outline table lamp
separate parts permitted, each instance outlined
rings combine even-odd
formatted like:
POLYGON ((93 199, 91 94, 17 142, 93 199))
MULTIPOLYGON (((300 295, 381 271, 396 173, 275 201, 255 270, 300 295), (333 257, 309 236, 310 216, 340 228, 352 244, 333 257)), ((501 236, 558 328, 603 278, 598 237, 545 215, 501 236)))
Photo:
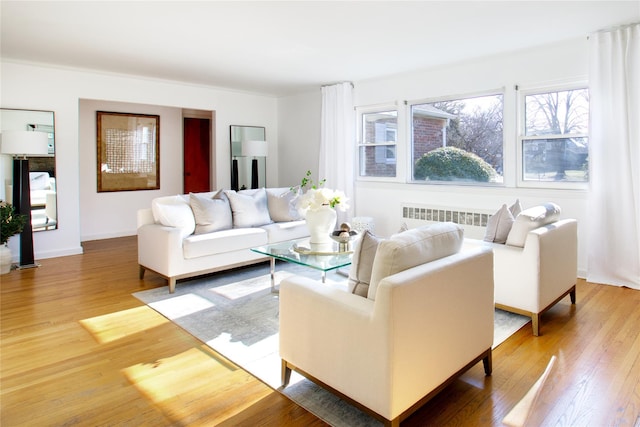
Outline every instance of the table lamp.
POLYGON ((20 236, 20 257, 18 268, 30 268, 39 266, 34 259, 33 237, 31 219, 31 202, 30 191, 29 160, 26 156, 42 156, 48 154, 48 134, 44 132, 13 130, 4 130, 0 135, 0 153, 13 156, 13 205, 17 213, 27 215, 27 220, 20 236))
POLYGON ((249 141, 242 141, 241 150, 241 155, 247 157, 253 157, 252 162, 252 171, 251 188, 254 189, 258 188, 259 183, 258 176, 258 161, 256 157, 266 157, 268 152, 268 148, 267 141, 247 140, 249 141))

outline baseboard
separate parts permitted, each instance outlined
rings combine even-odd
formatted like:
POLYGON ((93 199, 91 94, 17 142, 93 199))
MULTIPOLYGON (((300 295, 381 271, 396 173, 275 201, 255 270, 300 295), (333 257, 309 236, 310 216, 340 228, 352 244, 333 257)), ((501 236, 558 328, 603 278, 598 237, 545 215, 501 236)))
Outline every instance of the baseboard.
POLYGON ((52 258, 67 256, 83 254, 83 250, 82 246, 78 246, 80 247, 68 248, 59 250, 41 251, 36 251, 35 256, 36 260, 52 258))
POLYGON ((106 233, 93 234, 89 235, 84 235, 80 237, 81 242, 99 240, 103 240, 122 237, 126 237, 133 236, 137 235, 137 230, 132 231, 125 231, 106 233))

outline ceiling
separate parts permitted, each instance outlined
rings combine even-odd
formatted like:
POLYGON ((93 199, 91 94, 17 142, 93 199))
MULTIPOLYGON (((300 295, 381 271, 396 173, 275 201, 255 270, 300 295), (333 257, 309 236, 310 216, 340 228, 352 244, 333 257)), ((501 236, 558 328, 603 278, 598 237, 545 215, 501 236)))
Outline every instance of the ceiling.
POLYGON ((150 77, 280 96, 296 93, 340 81, 361 81, 586 36, 591 32, 640 20, 640 1, 363 1, 286 1, 282 2, 264 1, 136 1, 13 1, 1 0, 1 53, 3 60, 21 61, 150 77))

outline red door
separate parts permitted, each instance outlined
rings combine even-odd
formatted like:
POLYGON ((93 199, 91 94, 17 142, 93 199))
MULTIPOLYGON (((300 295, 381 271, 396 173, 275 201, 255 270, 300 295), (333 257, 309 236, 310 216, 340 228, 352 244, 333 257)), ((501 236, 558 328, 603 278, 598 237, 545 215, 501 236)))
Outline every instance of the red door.
POLYGON ((188 118, 184 118, 184 179, 184 194, 210 191, 210 119, 188 118))

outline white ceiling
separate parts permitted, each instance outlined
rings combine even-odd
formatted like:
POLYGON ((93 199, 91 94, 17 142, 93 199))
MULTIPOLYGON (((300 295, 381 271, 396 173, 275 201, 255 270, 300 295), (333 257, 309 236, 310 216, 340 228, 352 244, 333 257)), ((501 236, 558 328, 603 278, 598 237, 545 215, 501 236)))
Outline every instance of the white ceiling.
POLYGON ((282 96, 341 81, 359 81, 586 36, 594 31, 640 20, 640 1, 364 1, 281 1, 207 1, 186 2, 174 1, 64 1, 1 1, 1 56, 6 59, 145 76, 282 96))

